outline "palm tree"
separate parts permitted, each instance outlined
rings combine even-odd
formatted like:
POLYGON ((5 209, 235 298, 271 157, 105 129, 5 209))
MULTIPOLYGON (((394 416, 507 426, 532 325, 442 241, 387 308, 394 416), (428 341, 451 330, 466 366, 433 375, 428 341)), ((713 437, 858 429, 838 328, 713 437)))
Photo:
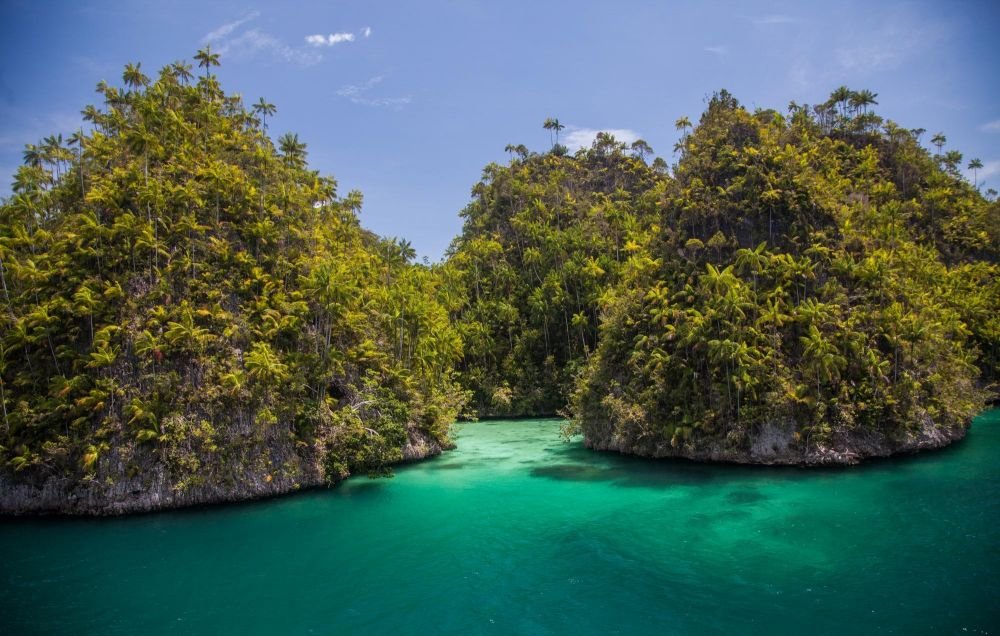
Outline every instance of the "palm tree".
POLYGON ((266 117, 269 116, 274 115, 276 111, 274 104, 268 103, 262 96, 252 107, 253 111, 261 116, 261 121, 263 129, 266 133, 267 128, 266 121, 266 117))
POLYGON ((266 385, 280 382, 286 378, 288 373, 288 366, 282 363, 279 355, 265 342, 253 343, 251 351, 244 357, 248 376, 253 379, 262 382, 266 385))
POLYGON ((963 156, 962 153, 956 150, 952 150, 947 153, 944 156, 941 160, 947 170, 953 173, 957 176, 963 156))
POLYGON ((931 142, 933 145, 937 146, 938 150, 938 155, 940 155, 943 147, 947 140, 945 135, 941 131, 932 137, 931 142))
POLYGON ((555 131, 555 141, 552 147, 559 146, 559 132, 565 128, 565 126, 559 122, 558 118, 547 118, 543 124, 543 128, 550 131, 550 142, 552 142, 552 132, 555 131))
POLYGON ((182 83, 186 84, 193 76, 191 72, 192 66, 184 61, 176 61, 171 66, 175 75, 182 83))
POLYGON ((289 165, 302 167, 306 156, 306 144, 300 141, 297 134, 287 133, 279 138, 279 148, 289 165))
POLYGON ((156 141, 156 137, 152 132, 148 130, 143 122, 128 132, 125 136, 126 145, 138 156, 143 156, 144 177, 146 182, 148 182, 149 170, 149 163, 148 154, 150 149, 156 141))
POLYGON ((133 64, 129 62, 126 66, 122 76, 125 83, 129 88, 135 89, 141 86, 143 87, 149 84, 149 77, 141 72, 141 63, 133 64))
POLYGON ((692 124, 690 120, 687 116, 682 116, 675 121, 675 128, 679 131, 681 131, 681 139, 674 145, 674 151, 683 150, 685 146, 685 143, 690 133, 689 132, 692 127, 692 124))
POLYGON ((846 365, 847 361, 840 353, 837 347, 827 339, 823 335, 814 324, 810 324, 808 336, 799 337, 803 347, 803 353, 807 363, 815 373, 816 381, 817 397, 820 396, 821 379, 826 378, 829 382, 840 376, 841 371, 846 365))
POLYGON ((81 195, 85 197, 85 185, 82 156, 83 148, 86 139, 81 128, 79 130, 71 135, 67 140, 67 145, 76 146, 76 157, 79 170, 81 186, 81 195))
POLYGON ((630 148, 640 160, 644 161, 647 154, 653 154, 653 149, 645 140, 639 139, 631 144, 630 148))
POLYGON ((737 267, 744 268, 750 271, 753 277, 754 289, 756 292, 757 282, 757 275, 764 270, 769 262, 769 257, 766 252, 767 242, 761 242, 756 248, 752 249, 743 248, 736 251, 736 263, 737 267))
POLYGON ((409 262, 416 257, 416 252, 409 240, 401 239, 398 243, 401 257, 403 258, 405 262, 409 262))
POLYGON ((686 139, 688 132, 692 127, 692 124, 690 120, 687 116, 683 116, 675 121, 675 128, 682 132, 682 138, 686 139))
POLYGON ((45 154, 43 150, 39 145, 33 144, 26 144, 23 153, 23 163, 31 167, 40 168, 44 159, 45 154))
POLYGON ((851 94, 850 99, 850 106, 855 109, 855 113, 861 109, 866 115, 869 106, 879 104, 876 100, 877 94, 865 89, 851 94))
POLYGON ((732 288, 738 284, 738 280, 734 274, 732 265, 726 266, 724 269, 720 270, 710 263, 706 263, 706 273, 700 276, 702 283, 707 290, 716 296, 724 296, 732 288))
POLYGON ((207 79, 211 66, 220 66, 219 55, 218 53, 212 53, 210 49, 210 45, 206 45, 204 49, 199 50, 194 56, 198 63, 199 67, 205 68, 205 76, 207 79))
POLYGON ((61 173, 62 162, 73 158, 68 149, 63 146, 63 137, 61 133, 57 135, 50 135, 43 140, 42 148, 45 160, 53 164, 56 169, 56 176, 58 180, 61 173))
POLYGON ((967 168, 974 171, 974 187, 978 188, 978 181, 977 177, 978 173, 978 169, 982 169, 983 165, 982 161, 978 158, 973 158, 969 163, 967 168))
POLYGON ((181 312, 180 322, 171 321, 167 323, 167 329, 163 337, 172 345, 176 345, 189 351, 196 352, 201 351, 202 347, 212 335, 208 330, 196 325, 193 314, 189 306, 184 306, 181 312))
POLYGON ((833 91, 827 104, 834 106, 840 105, 840 112, 842 116, 846 116, 846 109, 848 104, 852 97, 853 93, 850 89, 842 85, 833 91))

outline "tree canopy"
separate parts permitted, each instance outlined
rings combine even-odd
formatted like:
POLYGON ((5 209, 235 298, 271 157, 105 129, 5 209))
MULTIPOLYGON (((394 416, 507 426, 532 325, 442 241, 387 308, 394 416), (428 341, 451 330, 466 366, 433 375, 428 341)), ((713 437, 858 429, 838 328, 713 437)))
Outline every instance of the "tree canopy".
POLYGON ((219 57, 207 49, 196 56, 205 73, 193 85, 188 63, 164 67, 153 81, 131 63, 123 73, 124 88, 99 85, 104 104, 83 110, 91 129, 74 135, 72 153, 56 137, 25 150, 25 163, 14 176, 13 193, 0 208, 0 405, 0 464, 19 480, 39 484, 48 479, 76 480, 106 489, 134 474, 161 475, 177 490, 230 479, 283 480, 289 489, 300 483, 333 482, 352 472, 383 473, 415 438, 442 445, 465 397, 451 378, 463 346, 448 317, 456 300, 437 268, 412 263, 414 252, 359 226, 360 192, 339 196, 336 182, 307 168, 306 145, 294 134, 283 135, 276 148, 264 131, 264 119, 275 107, 262 99, 249 110, 239 97, 225 94, 210 71, 219 57))
POLYGON ((678 161, 671 167, 642 139, 627 146, 604 133, 573 155, 557 141, 564 124, 549 117, 552 149, 540 154, 509 144, 510 163, 486 165, 444 264, 419 265, 409 241, 369 233, 358 223, 361 193, 338 194, 336 181, 309 169, 306 143, 290 132, 271 142, 265 123, 277 108, 262 98, 250 107, 222 90, 212 70, 220 58, 207 47, 194 56, 204 73, 196 79, 186 61, 167 65, 152 79, 136 63, 125 66, 122 88, 100 83, 103 104, 82 111, 90 129, 29 144, 0 215, 0 468, 20 484, 73 483, 107 494, 128 480, 164 480, 174 492, 243 480, 279 483, 282 491, 360 473, 382 474, 417 445, 447 446, 449 427, 467 403, 478 416, 568 413, 590 445, 632 452, 723 459, 765 458, 780 452, 795 461, 840 461, 878 452, 877 445, 933 444, 962 432, 1000 368, 1000 206, 960 176, 962 157, 938 132, 933 155, 920 145, 921 129, 908 130, 875 114, 877 93, 838 88, 823 105, 749 111, 725 90, 714 95, 697 125, 679 117, 678 161))

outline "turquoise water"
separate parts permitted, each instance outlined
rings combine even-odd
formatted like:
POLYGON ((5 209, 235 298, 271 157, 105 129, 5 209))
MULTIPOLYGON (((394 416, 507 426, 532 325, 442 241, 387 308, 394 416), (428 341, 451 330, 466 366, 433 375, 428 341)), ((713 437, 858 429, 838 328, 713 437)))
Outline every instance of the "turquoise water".
POLYGON ((256 503, 108 520, 8 520, 0 524, 0 633, 278 633, 449 634, 824 633, 996 633, 1000 627, 1000 530, 1000 410, 979 417, 966 441, 943 451, 838 470, 771 469, 647 461, 593 453, 559 440, 557 420, 480 422, 460 428, 459 449, 434 460, 403 468, 389 480, 352 479, 337 488, 256 503))

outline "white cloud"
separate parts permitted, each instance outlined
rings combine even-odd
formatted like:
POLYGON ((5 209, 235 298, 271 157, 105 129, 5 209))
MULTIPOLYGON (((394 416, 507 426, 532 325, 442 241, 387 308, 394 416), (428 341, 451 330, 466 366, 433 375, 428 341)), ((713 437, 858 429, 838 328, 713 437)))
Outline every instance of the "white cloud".
POLYGON ((371 36, 372 30, 370 27, 367 26, 362 29, 362 33, 363 37, 367 38, 371 36))
POLYGON ((983 124, 980 128, 981 132, 995 133, 1000 132, 1000 119, 983 124))
POLYGON ((771 14, 773 15, 762 16, 749 19, 755 25, 769 25, 786 24, 798 22, 798 20, 790 16, 778 14, 771 14))
POLYGON ((384 76, 380 75, 371 78, 362 84, 358 85, 346 85, 337 90, 337 94, 344 97, 352 97, 360 95, 366 92, 379 83, 384 79, 384 76))
POLYGON ((578 128, 571 128, 569 132, 560 139, 560 143, 565 145, 572 153, 582 148, 589 148, 593 143, 598 133, 603 132, 612 135, 617 141, 629 144, 641 138, 640 134, 630 129, 600 129, 578 128))
POLYGON ((380 75, 371 78, 365 82, 359 85, 345 85, 337 90, 337 95, 348 99, 353 103, 363 105, 378 107, 394 107, 399 108, 412 102, 412 98, 408 96, 400 97, 373 97, 369 96, 369 91, 384 80, 384 76, 380 75))
POLYGON ((334 33, 329 35, 327 41, 328 45, 332 45, 343 42, 350 42, 354 41, 355 37, 353 33, 339 32, 341 33, 334 33))
POLYGON ((705 47, 704 50, 715 55, 719 56, 723 56, 727 54, 728 50, 727 46, 716 45, 718 46, 705 47))
MULTIPOLYGON (((290 46, 274 36, 259 29, 240 30, 243 26, 262 15, 259 11, 254 11, 239 19, 222 25, 204 36, 203 41, 212 44, 220 55, 228 55, 236 57, 252 57, 260 53, 269 54, 276 59, 305 66, 316 64, 323 59, 320 53, 301 47, 290 46)), ((347 37, 348 41, 353 39, 353 34, 330 34, 330 39, 347 37)), ((328 40, 323 36, 309 36, 322 38, 325 45, 328 40)))
POLYGON ((339 32, 337 33, 332 33, 326 36, 318 34, 305 36, 305 41, 312 46, 332 46, 344 42, 353 42, 355 39, 355 34, 347 32, 339 32))
POLYGON ((224 24, 202 37, 204 42, 215 42, 225 37, 247 22, 259 17, 260 11, 254 11, 241 18, 229 23, 224 24))
POLYGON ((260 52, 270 53, 276 58, 306 66, 315 64, 322 60, 322 55, 315 52, 291 47, 269 34, 254 29, 245 32, 234 38, 221 43, 217 53, 221 55, 231 54, 238 57, 243 56, 248 57, 260 52))

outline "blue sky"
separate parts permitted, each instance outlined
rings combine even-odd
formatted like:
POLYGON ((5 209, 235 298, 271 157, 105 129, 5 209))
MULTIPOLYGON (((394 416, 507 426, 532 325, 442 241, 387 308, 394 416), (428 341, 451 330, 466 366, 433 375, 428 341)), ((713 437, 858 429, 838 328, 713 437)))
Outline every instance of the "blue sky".
POLYGON ((208 41, 223 55, 219 76, 226 91, 242 93, 249 103, 263 95, 279 108, 269 127, 274 137, 290 130, 308 144, 310 166, 337 178, 342 193, 359 188, 366 196, 361 222, 378 233, 409 238, 420 255, 438 259, 461 226, 458 215, 487 162, 507 160, 503 147, 514 142, 544 151, 550 136, 540 126, 546 117, 555 116, 568 126, 563 138, 572 145, 586 142, 598 130, 617 130, 622 138, 642 137, 670 163, 677 134, 672 123, 683 114, 695 121, 712 91, 725 87, 748 106, 784 108, 789 102, 818 103, 839 85, 878 92, 878 112, 906 127, 946 133, 949 147, 983 160, 979 180, 1000 191, 1000 83, 998 79, 1000 10, 999 2, 736 2, 650 1, 584 2, 427 0, 403 3, 348 1, 261 2, 164 0, 156 2, 57 2, 4 0, 0 7, 0 174, 8 184, 25 143, 79 127, 81 107, 97 100, 93 88, 101 78, 118 85, 124 63, 139 61, 151 76, 161 65, 191 56, 208 41))

